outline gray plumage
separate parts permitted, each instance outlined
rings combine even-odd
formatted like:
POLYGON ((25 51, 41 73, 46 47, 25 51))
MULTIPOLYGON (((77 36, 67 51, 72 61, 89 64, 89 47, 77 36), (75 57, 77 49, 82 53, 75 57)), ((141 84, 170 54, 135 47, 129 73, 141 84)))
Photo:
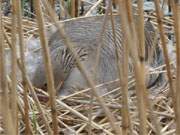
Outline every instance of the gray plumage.
MULTIPOLYGON (((93 71, 96 58, 97 48, 99 44, 99 40, 101 32, 103 20, 103 16, 98 16, 100 17, 95 17, 81 18, 74 20, 68 21, 64 23, 65 32, 73 44, 74 45, 74 49, 78 54, 83 65, 87 71, 88 75, 98 84, 103 83, 114 80, 118 78, 118 72, 116 62, 115 48, 113 39, 111 22, 109 18, 106 24, 106 28, 102 40, 102 46, 100 54, 100 59, 99 64, 97 70, 97 76, 93 79, 93 71)), ((63 85, 59 91, 61 95, 67 95, 73 92, 77 89, 87 88, 88 86, 86 81, 76 66, 76 62, 69 50, 66 46, 63 38, 59 36, 58 32, 54 32, 49 40, 49 46, 51 51, 51 55, 54 75, 55 87, 57 87, 60 82, 63 81, 63 85)), ((146 22, 145 25, 145 60, 148 65, 152 67, 158 66, 158 65, 162 64, 162 60, 160 62, 158 57, 163 54, 162 53, 161 49, 158 45, 154 28, 150 22, 146 22)), ((40 60, 32 81, 35 86, 41 88, 46 84, 45 74, 44 67, 42 60, 40 60)), ((116 40, 118 49, 120 54, 122 53, 123 35, 121 31, 120 20, 119 16, 114 16, 115 30, 116 40)), ((132 63, 129 64, 129 69, 131 73, 133 72, 132 63)), ((150 81, 147 85, 151 85, 154 81, 150 81)), ((107 87, 106 90, 110 90, 107 87)), ((103 94, 105 91, 103 89, 103 94)))

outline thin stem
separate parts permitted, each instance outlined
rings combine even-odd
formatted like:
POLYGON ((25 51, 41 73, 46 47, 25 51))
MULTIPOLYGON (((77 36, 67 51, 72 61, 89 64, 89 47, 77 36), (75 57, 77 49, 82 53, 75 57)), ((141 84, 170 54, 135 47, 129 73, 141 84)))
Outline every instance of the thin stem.
POLYGON ((17 10, 16 8, 17 12, 17 18, 18 30, 17 28, 19 38, 20 52, 20 56, 22 68, 22 82, 24 89, 24 104, 25 118, 25 122, 26 126, 25 133, 27 134, 31 134, 32 132, 30 127, 29 114, 29 109, 28 96, 28 92, 27 83, 25 79, 26 73, 27 75, 25 64, 25 58, 24 51, 25 53, 24 44, 24 37, 23 32, 22 17, 21 2, 20 0, 16 0, 15 2, 14 0, 14 5, 15 3, 17 10))
POLYGON ((132 14, 132 10, 130 6, 130 1, 127 1, 119 0, 119 11, 121 19, 122 29, 122 30, 124 34, 124 39, 126 40, 130 50, 130 53, 133 59, 134 68, 135 70, 136 86, 136 90, 138 102, 139 115, 140 121, 140 129, 139 127, 140 133, 141 135, 145 135, 147 134, 146 125, 146 120, 147 120, 145 103, 144 98, 146 87, 145 88, 144 76, 141 75, 141 68, 140 62, 138 58, 137 47, 137 38, 135 32, 135 27, 133 18, 132 14), (124 12, 125 11, 127 12, 124 12))
POLYGON ((180 82, 179 84, 180 80, 180 5, 177 1, 177 3, 174 2, 174 0, 172 0, 170 1, 173 13, 174 25, 175 34, 176 42, 176 86, 175 84, 176 88, 176 91, 172 91, 172 89, 170 94, 171 94, 174 106, 175 115, 176 121, 176 133, 177 135, 180 134, 180 107, 179 109, 180 103, 180 82))
POLYGON ((5 131, 5 135, 6 134, 10 135, 16 133, 15 130, 16 132, 15 128, 17 128, 13 126, 14 123, 12 121, 12 117, 11 112, 9 107, 10 103, 9 105, 9 99, 7 83, 6 73, 5 62, 4 44, 3 28, 2 15, 2 0, 0 0, 0 102, 2 114, 4 127, 5 131))
POLYGON ((48 42, 45 34, 45 30, 44 26, 45 26, 44 20, 42 14, 42 9, 40 7, 40 0, 34 0, 34 4, 35 10, 37 17, 36 17, 39 29, 40 39, 43 52, 44 64, 45 64, 46 76, 47 80, 48 92, 50 96, 50 104, 51 108, 52 118, 53 131, 55 135, 59 134, 58 133, 58 130, 57 115, 55 100, 56 97, 55 96, 56 94, 54 84, 53 74, 51 62, 49 49, 48 48, 48 42))
MULTIPOLYGON (((16 30, 17 26, 16 19, 17 10, 16 10, 15 6, 11 7, 13 8, 12 17, 12 44, 13 44, 11 49, 12 51, 11 62, 12 66, 11 67, 12 71, 11 75, 12 85, 11 100, 10 98, 12 109, 12 116, 13 122, 15 126, 16 130, 16 133, 14 134, 18 134, 18 118, 17 101, 17 89, 16 91, 17 85, 17 80, 16 76, 17 70, 17 57, 16 50, 17 52, 16 47, 17 43, 16 34, 16 30)), ((14 0, 13 1, 12 0, 14 6, 15 5, 17 4, 14 4, 14 0)))

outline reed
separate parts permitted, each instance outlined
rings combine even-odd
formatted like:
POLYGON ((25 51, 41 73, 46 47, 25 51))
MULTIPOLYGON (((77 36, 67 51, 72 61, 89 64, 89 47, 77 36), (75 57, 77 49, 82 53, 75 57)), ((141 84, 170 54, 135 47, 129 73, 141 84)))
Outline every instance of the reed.
POLYGON ((180 97, 179 99, 180 94, 179 92, 180 86, 178 82, 180 81, 180 55, 179 57, 180 53, 180 32, 179 27, 180 29, 180 6, 178 2, 177 0, 177 2, 171 1, 171 5, 173 12, 174 23, 174 27, 176 42, 176 69, 177 67, 176 72, 176 84, 175 82, 176 91, 175 89, 173 94, 171 91, 171 95, 174 94, 172 97, 174 100, 174 107, 176 118, 175 116, 176 122, 176 134, 179 134, 180 132, 180 110, 178 106, 180 105, 180 97))
POLYGON ((61 11, 60 14, 60 19, 63 18, 65 18, 65 5, 64 0, 59 0, 59 2, 61 9, 60 7, 61 11))
POLYGON ((41 45, 43 49, 44 65, 45 65, 46 73, 47 77, 46 75, 47 80, 48 92, 50 96, 50 102, 52 117, 53 132, 54 134, 58 134, 58 130, 57 117, 56 107, 55 100, 56 97, 54 96, 56 95, 55 92, 52 69, 51 61, 49 51, 48 44, 45 33, 44 24, 44 20, 42 14, 42 9, 40 7, 40 0, 34 0, 34 4, 36 15, 37 22, 39 27, 39 31, 40 37, 41 45))
POLYGON ((77 0, 71 0, 71 17, 78 17, 78 15, 79 11, 78 13, 79 1, 77 0))
POLYGON ((32 132, 30 127, 29 116, 29 111, 28 94, 28 90, 27 83, 25 77, 27 73, 25 65, 25 58, 24 51, 25 53, 24 45, 25 47, 24 42, 23 30, 22 23, 22 17, 21 2, 19 1, 14 1, 14 5, 16 5, 17 15, 16 13, 17 20, 17 24, 18 30, 17 28, 18 34, 19 43, 20 47, 19 45, 20 51, 20 62, 22 66, 22 82, 24 89, 24 101, 25 105, 24 105, 25 121, 26 126, 25 133, 26 134, 31 134, 32 132))
POLYGON ((142 76, 140 74, 140 70, 138 69, 141 69, 140 64, 140 62, 137 55, 137 50, 138 49, 132 46, 133 43, 135 43, 135 46, 137 47, 137 37, 135 37, 134 28, 133 28, 134 26, 131 13, 132 13, 131 7, 127 4, 130 4, 123 1, 119 0, 119 12, 122 20, 121 21, 123 33, 125 34, 125 38, 129 47, 130 48, 133 48, 133 51, 130 49, 130 53, 134 58, 133 63, 134 61, 135 69, 136 85, 137 92, 138 106, 139 111, 140 125, 141 128, 138 130, 140 130, 140 134, 143 135, 147 134, 146 125, 146 112, 144 98, 145 85, 143 81, 144 81, 142 76), (133 34, 130 33, 130 30, 132 30, 133 34), (125 11, 126 11, 126 13, 122 12, 125 11), (134 40, 134 42, 133 41, 131 40, 134 40))
POLYGON ((55 0, 48 0, 52 8, 55 9, 55 0))
MULTIPOLYGON (((150 14, 144 12, 143 7, 144 0, 137 0, 137 12, 132 9, 133 2, 129 0, 110 0, 106 1, 106 7, 102 6, 102 0, 97 0, 93 3, 86 0, 75 0, 71 1, 71 13, 72 17, 76 17, 80 5, 74 2, 83 2, 83 13, 81 18, 75 18, 59 22, 54 11, 55 0, 33 0, 34 8, 36 18, 27 18, 22 15, 21 0, 12 0, 12 16, 3 16, 1 9, 0 18, 0 112, 0 133, 9 135, 20 134, 90 134, 105 134, 109 135, 120 134, 126 135, 131 134, 151 135, 155 134, 159 135, 180 134, 180 111, 179 107, 180 101, 180 95, 179 91, 180 87, 180 59, 179 52, 180 38, 179 34, 180 18, 179 3, 175 1, 169 1, 173 13, 172 17, 163 16, 161 7, 159 6, 160 0, 155 0, 156 11, 154 11, 150 14), (103 49, 103 38, 108 38, 103 36, 107 31, 107 25, 111 30, 110 38, 115 49, 117 65, 117 72, 118 78, 115 80, 96 85, 97 83, 87 72, 80 60, 76 52, 72 46, 75 46, 73 41, 69 38, 72 34, 66 26, 75 22, 79 23, 78 28, 84 28, 83 24, 84 20, 91 20, 89 16, 98 8, 96 7, 101 7, 105 12, 104 18, 101 23, 100 30, 95 59, 93 64, 94 74, 96 74, 99 62, 100 53, 103 49), (45 28, 55 25, 59 31, 58 35, 65 39, 63 43, 72 54, 76 61, 77 67, 87 82, 89 88, 76 91, 72 94, 62 97, 56 96, 53 75, 53 66, 51 63, 51 47, 48 49, 48 42, 45 28), (26 68, 27 61, 26 60, 27 53, 25 48, 30 49, 26 44, 26 40, 33 36, 40 38, 41 42, 41 47, 32 51, 34 53, 42 50, 42 56, 46 73, 48 92, 42 90, 34 87, 30 81, 31 79, 26 68), (150 67, 151 69, 147 72, 145 57, 145 38, 144 32, 145 25, 143 20, 150 19, 154 26, 159 32, 161 43, 157 43, 162 46, 165 63, 156 67, 150 67), (145 79, 149 76, 156 76, 160 74, 167 77, 167 83, 154 86, 149 89, 146 88, 145 79), (123 34, 122 52, 120 57, 118 51, 117 44, 119 44, 117 32, 116 21, 112 5, 118 9, 118 18, 120 15, 120 27, 123 34), (174 52, 176 56, 175 60, 171 61, 168 53, 173 45, 169 48, 166 39, 168 33, 174 34, 176 39, 176 52, 174 52), (97 93, 100 90, 112 85, 119 85, 116 88, 101 95, 97 93), (129 70, 129 62, 132 62, 134 66, 134 72, 132 75, 129 70), (134 11, 138 14, 139 18, 133 18, 134 11), (7 56, 10 49, 10 57, 7 56)), ((66 11, 65 6, 65 1, 60 1, 63 12, 61 12, 60 18, 70 17, 66 11)), ((92 23, 86 23, 86 26, 92 25, 92 23)), ((0 8, 2 8, 2 1, 0 1, 0 8)), ((98 28, 93 25, 91 29, 98 28)), ((164 5, 168 3, 164 0, 164 5)), ((64 82, 61 81, 62 87, 64 82)))
MULTIPOLYGON (((12 67, 11 72, 12 70, 11 79, 12 83, 12 87, 11 89, 12 91, 10 96, 11 98, 10 97, 10 101, 12 108, 12 118, 14 123, 12 124, 16 126, 15 127, 16 133, 14 134, 18 134, 18 116, 17 99, 17 93, 16 89, 17 85, 17 79, 16 75, 17 71, 17 51, 16 46, 17 42, 16 35, 16 27, 17 29, 16 23, 17 25, 16 20, 17 11, 15 6, 14 9, 11 9, 14 11, 12 15, 12 29, 13 27, 12 32, 12 44, 13 44, 11 49, 12 55, 11 60, 12 58, 12 64, 11 62, 12 67)), ((13 0, 13 5, 15 5, 14 1, 13 0)), ((4 32, 6 33, 5 30, 4 32)))
MULTIPOLYGON (((123 53, 122 60, 118 54, 118 49, 116 48, 117 65, 119 70, 118 71, 120 80, 119 81, 122 88, 122 134, 124 135, 133 134, 132 125, 130 117, 128 101, 128 69, 129 52, 129 45, 124 40, 123 47, 123 53), (122 68, 121 66, 122 63, 122 68)), ((111 22, 113 33, 114 45, 117 46, 116 36, 115 32, 115 28, 113 19, 112 14, 112 8, 111 9, 111 22)), ((113 1, 114 3, 118 1, 114 1, 113 1)), ((111 2, 111 8, 112 6, 112 4, 111 2)), ((120 92, 121 94, 121 91, 120 92)))
MULTIPOLYGON (((5 43, 4 43, 3 26, 4 28, 3 24, 2 15, 2 10, 0 12, 0 92, 1 108, 0 108, 1 110, 3 123, 6 135, 7 134, 11 134, 15 133, 16 129, 14 128, 13 127, 12 117, 12 113, 10 109, 9 94, 8 95, 9 88, 8 90, 6 75, 8 74, 6 74, 7 72, 5 66, 6 62, 5 61, 5 54, 4 49, 5 43)), ((2 5, 2 1, 0 1, 0 9, 2 9, 2 5)))

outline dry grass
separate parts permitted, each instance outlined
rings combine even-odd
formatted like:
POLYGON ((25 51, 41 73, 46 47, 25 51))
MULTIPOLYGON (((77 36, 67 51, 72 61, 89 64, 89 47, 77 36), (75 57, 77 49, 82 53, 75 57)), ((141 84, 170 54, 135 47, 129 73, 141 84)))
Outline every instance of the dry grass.
MULTIPOLYGON (((40 0, 34 0, 36 20, 22 18, 21 11, 20 1, 13 0, 13 13, 12 17, 5 17, 0 14, 0 92, 0 133, 9 135, 14 134, 68 134, 83 134, 105 134, 110 135, 117 134, 128 135, 126 134, 144 135, 149 134, 166 135, 179 134, 180 126, 180 122, 179 118, 180 112, 178 108, 179 103, 179 81, 180 77, 179 44, 179 27, 180 17, 178 13, 180 6, 176 3, 172 2, 173 13, 173 17, 163 17, 158 4, 158 0, 155 1, 156 7, 156 13, 149 14, 143 13, 142 5, 144 1, 139 1, 138 6, 140 17, 138 21, 140 25, 137 27, 134 23, 131 6, 132 4, 130 0, 125 1, 119 0, 119 11, 121 18, 122 30, 125 35, 126 41, 123 45, 124 50, 122 60, 118 55, 119 80, 116 80, 95 86, 92 78, 89 78, 77 55, 73 50, 69 37, 63 31, 63 26, 59 23, 52 9, 45 0, 42 1, 42 5, 40 5, 40 0), (52 72, 51 61, 49 54, 48 42, 45 33, 45 27, 54 24, 59 30, 59 35, 64 37, 67 47, 69 47, 77 62, 78 67, 84 76, 88 83, 90 88, 82 90, 62 98, 56 98, 52 72), (157 67, 152 70, 149 74, 155 74, 160 72, 167 75, 168 81, 167 85, 157 87, 147 90, 145 86, 145 79, 144 50, 144 18, 151 18, 153 23, 160 32, 161 44, 164 51, 165 62, 164 69, 157 67), (39 36, 41 41, 48 83, 48 93, 40 89, 34 88, 29 80, 25 66, 25 40, 33 35, 39 36), (170 61, 168 57, 166 45, 166 38, 170 27, 174 33, 176 38, 176 54, 177 58, 176 63, 177 71, 172 73, 175 62, 170 61), (12 64, 11 68, 12 72, 10 76, 7 76, 5 65, 5 49, 11 49, 12 53, 12 64), (112 84, 119 81, 120 86, 112 91, 100 96, 97 93, 98 88, 108 84, 112 84), (128 75, 128 61, 129 53, 133 60, 135 71, 134 77, 128 75), (16 73, 19 68, 22 73, 22 83, 17 81, 16 73), (42 7, 46 10, 52 22, 47 22, 42 7), (20 51, 20 58, 17 57, 17 41, 19 41, 20 51)), ((110 0, 106 12, 104 22, 102 22, 102 35, 105 28, 106 20, 106 16, 113 13, 110 0)), ((95 7, 99 6, 101 0, 98 0, 87 12, 85 16, 89 15, 95 7)), ((95 74, 99 55, 98 51, 102 48, 100 43, 97 52, 97 59, 95 63, 95 74)), ((113 35, 114 43, 116 45, 115 31, 113 35)), ((111 17, 112 29, 114 29, 113 19, 111 17)), ((53 5, 54 0, 50 0, 50 5, 53 5)), ((72 5, 74 11, 75 5, 72 5)), ((76 16, 73 12, 72 16, 76 16)))

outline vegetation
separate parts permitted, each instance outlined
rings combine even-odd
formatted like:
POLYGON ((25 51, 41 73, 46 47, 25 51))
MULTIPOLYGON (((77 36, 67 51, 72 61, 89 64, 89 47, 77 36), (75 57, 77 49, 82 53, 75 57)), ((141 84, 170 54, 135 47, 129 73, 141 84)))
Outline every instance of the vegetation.
MULTIPOLYGON (((0 133, 5 135, 28 134, 88 134, 105 134, 109 135, 118 134, 126 135, 130 134, 151 135, 163 135, 180 134, 180 91, 180 39, 180 3, 176 0, 154 0, 155 10, 145 12, 143 8, 144 0, 133 1, 129 0, 106 0, 96 0, 92 1, 82 0, 68 0, 64 1, 60 0, 12 0, 11 2, 5 0, 0 2, 0 105, 0 133), (115 28, 113 14, 120 16, 121 30, 123 34, 122 38, 124 38, 122 45, 122 56, 118 55, 119 48, 116 48, 117 65, 118 69, 117 74, 119 76, 116 80, 96 85, 93 78, 90 78, 81 62, 74 48, 69 35, 63 29, 63 23, 70 23, 75 20, 79 21, 77 17, 86 20, 90 15, 104 14, 102 22, 102 33, 99 33, 99 41, 101 41, 106 27, 106 22, 111 22, 112 32, 111 37, 113 45, 118 43, 115 34, 115 28), (87 82, 89 87, 84 89, 78 90, 75 93, 64 96, 59 95, 55 86, 51 53, 51 49, 48 45, 50 40, 47 30, 51 25, 55 25, 58 30, 58 34, 64 39, 64 43, 68 50, 72 55, 76 65, 87 82), (34 44, 26 44, 32 37, 37 38, 40 42, 45 72, 46 82, 46 88, 36 88, 31 81, 31 74, 27 62, 28 57, 35 53, 39 48, 35 46, 35 49, 29 50, 34 44), (147 68, 146 61, 146 55, 152 56, 150 51, 158 49, 147 49, 145 45, 146 39, 145 31, 146 27, 145 20, 150 20, 155 29, 155 32, 149 31, 150 35, 156 39, 158 47, 162 49, 163 57, 160 56, 160 52, 156 52, 159 58, 150 57, 159 63, 147 68), (118 87, 102 95, 97 94, 98 90, 117 83, 118 87), (160 3, 171 7, 172 12, 172 16, 166 16, 162 13, 163 8, 160 3), (150 82, 154 78, 158 78, 151 87, 146 87, 147 80, 150 82), (131 75, 129 69, 129 63, 133 63, 133 71, 131 75), (163 79, 164 83, 157 83, 160 75, 163 79), (174 36, 175 42, 168 39, 169 35, 174 36), (5 11, 6 7, 10 7, 7 15, 5 11), (133 17, 136 13, 138 18, 133 17), (7 56, 10 51, 10 57, 7 56), (136 5, 137 7, 131 6, 136 5), (173 60, 174 55, 176 56, 173 60)), ((97 51, 97 57, 94 61, 95 74, 98 64, 100 51, 103 47, 99 43, 97 51)), ((40 52, 33 57, 34 62, 39 57, 40 52)), ((58 87, 61 88, 64 82, 62 81, 58 87)), ((79 27, 83 27, 82 23, 79 27)))

